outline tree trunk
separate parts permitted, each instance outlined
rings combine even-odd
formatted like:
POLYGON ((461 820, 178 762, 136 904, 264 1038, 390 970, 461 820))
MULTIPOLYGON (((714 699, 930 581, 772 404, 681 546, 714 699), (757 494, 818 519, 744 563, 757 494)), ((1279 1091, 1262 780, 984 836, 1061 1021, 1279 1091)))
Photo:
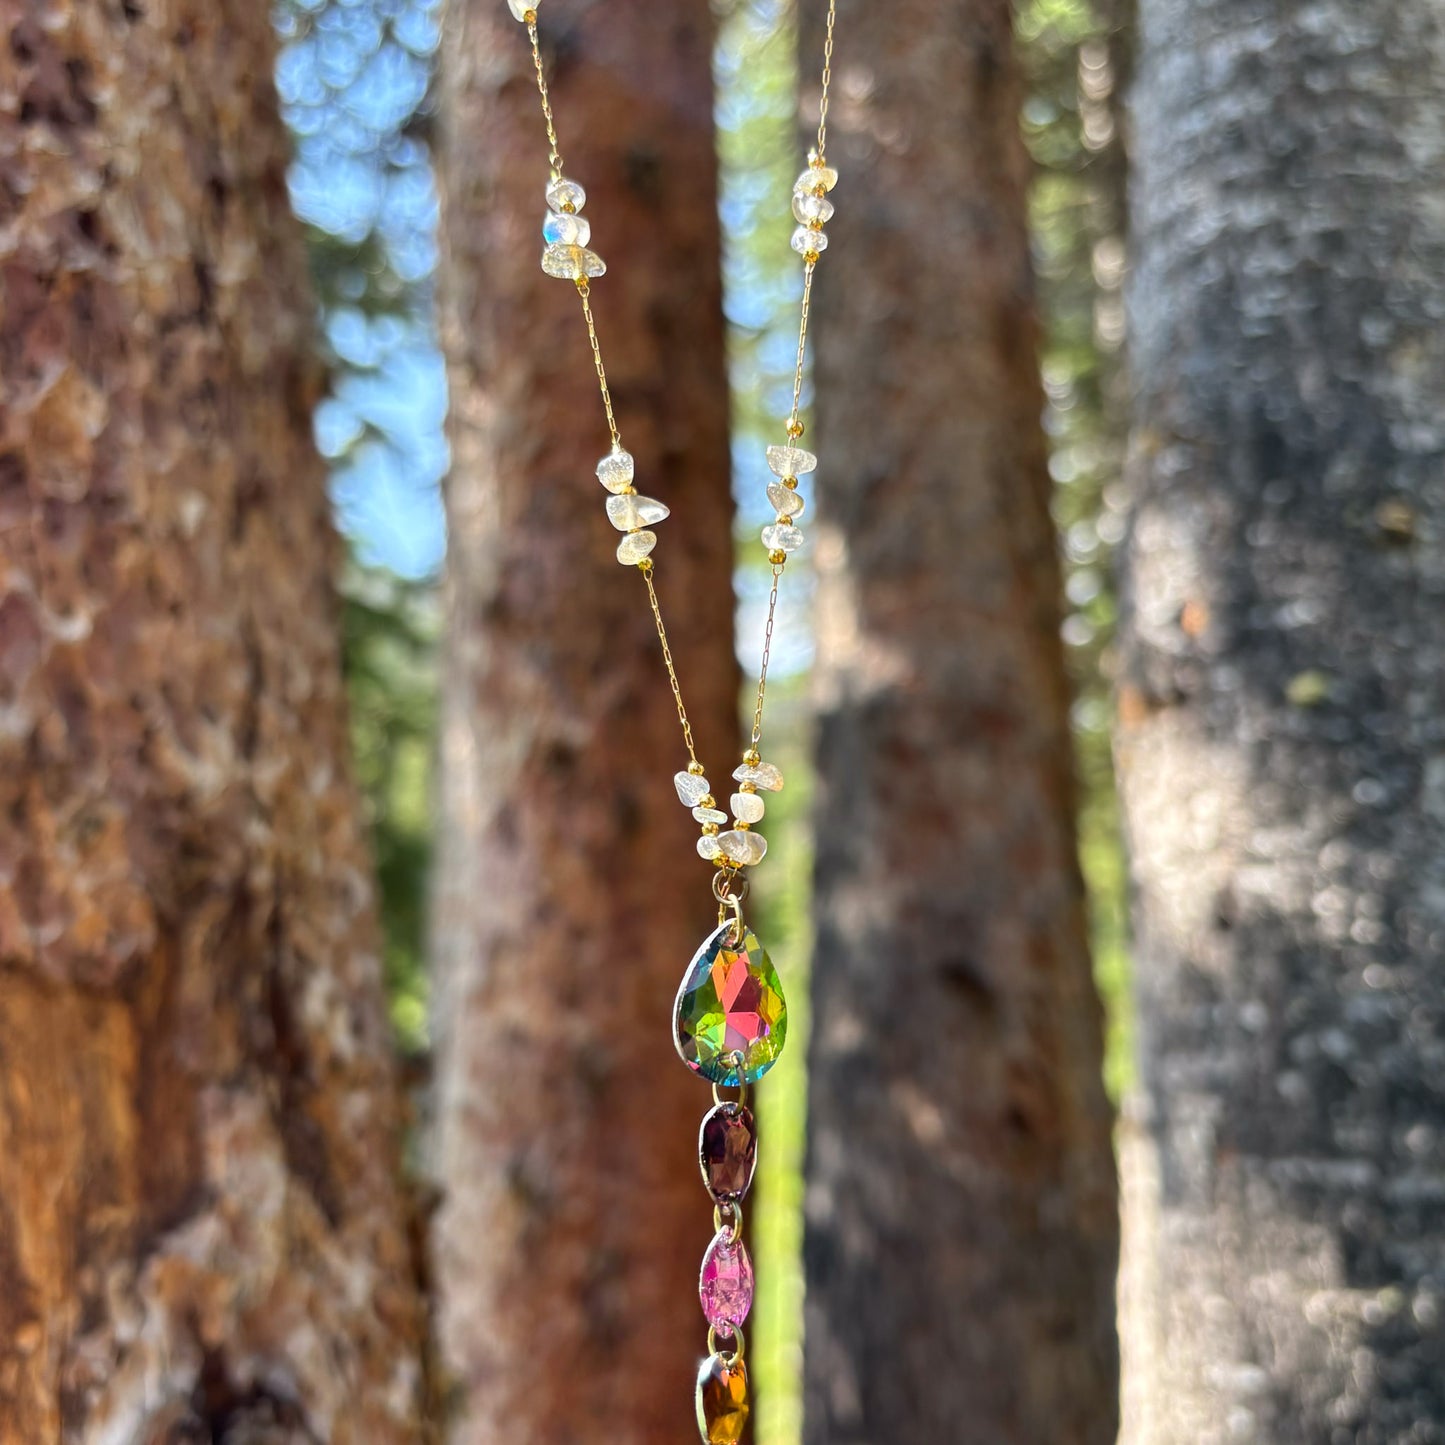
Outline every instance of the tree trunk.
POLYGON ((1135 880, 1144 1071, 1159 1166, 1152 1204, 1151 1409, 1138 1437, 1155 1443, 1445 1441, 1445 1338, 1439 1261, 1445 1245, 1445 1076, 1441 1073, 1445 934, 1445 432, 1438 413, 1445 382, 1445 219, 1436 194, 1445 157, 1445 21, 1425 0, 1342 0, 1276 11, 1241 0, 1143 0, 1137 114, 1137 274, 1133 287, 1138 394, 1119 753, 1135 880))
POLYGON ((421 1316, 396 1175, 398 1122, 369 867, 349 775, 332 567, 338 559, 308 409, 318 389, 303 250, 284 192, 285 144, 272 93, 273 41, 265 5, 178 0, 166 6, 38 2, 10 10, 0 69, 0 538, 0 732, 0 1441, 37 1443, 419 1441, 421 1316))
MULTIPOLYGON (((817 911, 807 1223, 807 1439, 819 1445, 1112 1442, 1118 1405, 1113 1296, 1117 1232, 1109 1112, 1101 1082, 1101 1014, 1092 986, 1074 838, 1068 716, 1025 212, 1028 172, 1017 127, 1020 93, 1006 0, 968 6, 840 0, 833 162, 841 172, 815 306, 821 491, 817 911)), ((821 5, 812 6, 802 54, 814 54, 821 5)))
MULTIPOLYGON (((696 1297, 698 1262, 713 1228, 694 1160, 705 1095, 674 1056, 669 1009, 687 961, 716 916, 706 867, 693 851, 697 828, 676 799, 669 775, 687 763, 640 574, 620 567, 593 467, 609 443, 575 288, 539 270, 547 149, 525 31, 496 0, 458 0, 445 48, 443 165, 450 289, 444 325, 454 398, 436 959, 437 1169, 446 1195, 436 1232, 441 1340, 459 1395, 454 1439, 469 1445, 550 1445, 604 1435, 636 1445, 672 1445, 690 1429, 692 1384, 704 1341, 696 1297)), ((707 2, 547 0, 541 26, 567 174, 587 187, 593 246, 613 268, 591 291, 624 442, 637 458, 639 488, 674 509, 659 529, 656 576, 701 756, 721 782, 736 755, 737 670, 733 656, 728 435, 710 82, 711 24, 707 2)))

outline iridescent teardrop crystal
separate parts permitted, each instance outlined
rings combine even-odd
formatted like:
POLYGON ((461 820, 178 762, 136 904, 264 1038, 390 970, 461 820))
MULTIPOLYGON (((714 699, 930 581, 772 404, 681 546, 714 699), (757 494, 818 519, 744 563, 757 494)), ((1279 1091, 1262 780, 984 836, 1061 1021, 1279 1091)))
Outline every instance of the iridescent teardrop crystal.
POLYGON ((733 1102, 725 1102, 715 1106, 704 1118, 700 1129, 699 1158, 704 1184, 712 1198, 718 1203, 735 1203, 744 1198, 751 1184, 757 1160, 757 1134, 753 1114, 746 1106, 733 1102))
POLYGON ((707 1445, 739 1445, 750 1413, 747 1372, 744 1361, 734 1356, 718 1353, 709 1357, 700 1367, 696 1389, 696 1414, 702 1441, 707 1445))
POLYGON ((689 965, 676 998, 674 1013, 674 1039, 679 1055, 691 1070, 721 1087, 756 1082, 771 1068, 784 1047, 787 1029, 787 1008, 776 970, 753 931, 745 929, 740 940, 735 938, 735 924, 731 919, 708 936, 689 965))

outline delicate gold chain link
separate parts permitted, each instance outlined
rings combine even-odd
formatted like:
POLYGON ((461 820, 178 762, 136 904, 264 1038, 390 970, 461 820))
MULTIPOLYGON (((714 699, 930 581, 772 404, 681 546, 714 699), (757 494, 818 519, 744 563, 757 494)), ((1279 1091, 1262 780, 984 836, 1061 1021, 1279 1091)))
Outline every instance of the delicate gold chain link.
MULTIPOLYGON (((653 559, 647 558, 638 566, 646 585, 650 607, 686 748, 693 770, 701 769, 655 584, 653 559)), ((787 560, 780 552, 771 559, 772 576, 750 739, 750 754, 756 751, 760 738, 781 577, 787 560)), ((803 433, 800 415, 813 282, 817 259, 811 255, 806 262, 790 413, 786 430, 791 440, 803 433)), ((576 284, 585 320, 590 350, 613 446, 620 449, 621 440, 590 299, 588 278, 577 276, 576 284)), ((529 11, 525 20, 549 146, 549 160, 554 180, 562 177, 563 165, 545 73, 535 11, 529 11)), ((837 0, 828 0, 817 144, 818 163, 825 163, 837 0)))
POLYGON ((590 304, 590 286, 586 278, 579 278, 576 283, 578 293, 580 297, 596 374, 605 411, 613 447, 621 447, 621 438, 616 419, 594 319, 590 304))
POLYGON ((536 77, 549 143, 549 159, 554 179, 561 176, 563 167, 541 52, 537 23, 534 15, 527 23, 536 77))

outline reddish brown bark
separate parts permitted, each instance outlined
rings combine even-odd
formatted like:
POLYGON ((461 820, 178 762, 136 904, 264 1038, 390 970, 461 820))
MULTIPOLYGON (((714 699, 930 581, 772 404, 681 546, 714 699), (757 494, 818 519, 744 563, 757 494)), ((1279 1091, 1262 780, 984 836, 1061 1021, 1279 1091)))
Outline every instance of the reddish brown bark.
MULTIPOLYGON (((1118 1417, 1113 1297, 1117 1236, 1110 1116, 1101 1081, 1100 1009, 1092 986, 1072 820, 1068 699, 1059 635, 1059 575, 1049 509, 1025 207, 1028 175, 1017 124, 1020 92, 1006 0, 964 6, 839 0, 838 78, 829 160, 841 171, 817 291, 821 719, 818 734, 817 948, 807 1203, 806 1437, 821 1444, 1107 1445, 1118 1417)), ((804 56, 817 52, 819 3, 805 32, 804 56)))
POLYGON ((331 569, 337 557, 308 412, 316 388, 303 248, 287 209, 267 7, 246 3, 103 4, 42 0, 8 8, 0 64, 0 1062, 0 1441, 17 1442, 307 1441, 398 1442, 418 1440, 420 1315, 395 1175, 397 1119, 367 859, 350 784, 331 569))
MULTIPOLYGON (((453 7, 445 53, 443 162, 450 292, 445 321, 454 397, 436 1016, 439 1093, 437 1165, 446 1196, 437 1234, 441 1340, 457 1381, 456 1439, 470 1445, 550 1445, 605 1435, 637 1445, 673 1445, 691 1431, 691 1386, 703 1339, 696 1301, 697 1262, 712 1230, 693 1155, 706 1094, 674 1057, 669 1010, 685 965, 713 916, 707 869, 692 849, 696 831, 668 780, 686 762, 640 575, 619 566, 593 467, 608 442, 575 288, 539 270, 547 150, 525 31, 496 0, 464 0, 453 7)), ((722 782, 736 750, 726 392, 716 219, 708 4, 547 0, 541 20, 567 172, 586 186, 594 247, 612 266, 592 294, 624 438, 638 460, 638 487, 674 508, 658 529, 657 577, 702 758, 722 782)))

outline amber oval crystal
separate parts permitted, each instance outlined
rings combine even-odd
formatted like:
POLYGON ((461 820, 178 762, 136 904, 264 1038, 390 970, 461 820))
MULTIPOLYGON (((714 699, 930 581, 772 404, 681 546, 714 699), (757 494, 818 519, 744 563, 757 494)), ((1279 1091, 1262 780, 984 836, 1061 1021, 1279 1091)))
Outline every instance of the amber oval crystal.
POLYGON ((757 1157, 757 1134, 752 1111, 738 1103, 726 1102, 716 1106, 704 1117, 700 1131, 699 1148, 700 1164, 705 1185, 710 1195, 719 1203, 740 1201, 746 1194, 752 1181, 757 1157))
POLYGON ((702 1440, 708 1445, 737 1445, 741 1441, 750 1411, 745 1362, 733 1356, 717 1353, 705 1360, 699 1371, 696 1390, 697 1420, 702 1440))

